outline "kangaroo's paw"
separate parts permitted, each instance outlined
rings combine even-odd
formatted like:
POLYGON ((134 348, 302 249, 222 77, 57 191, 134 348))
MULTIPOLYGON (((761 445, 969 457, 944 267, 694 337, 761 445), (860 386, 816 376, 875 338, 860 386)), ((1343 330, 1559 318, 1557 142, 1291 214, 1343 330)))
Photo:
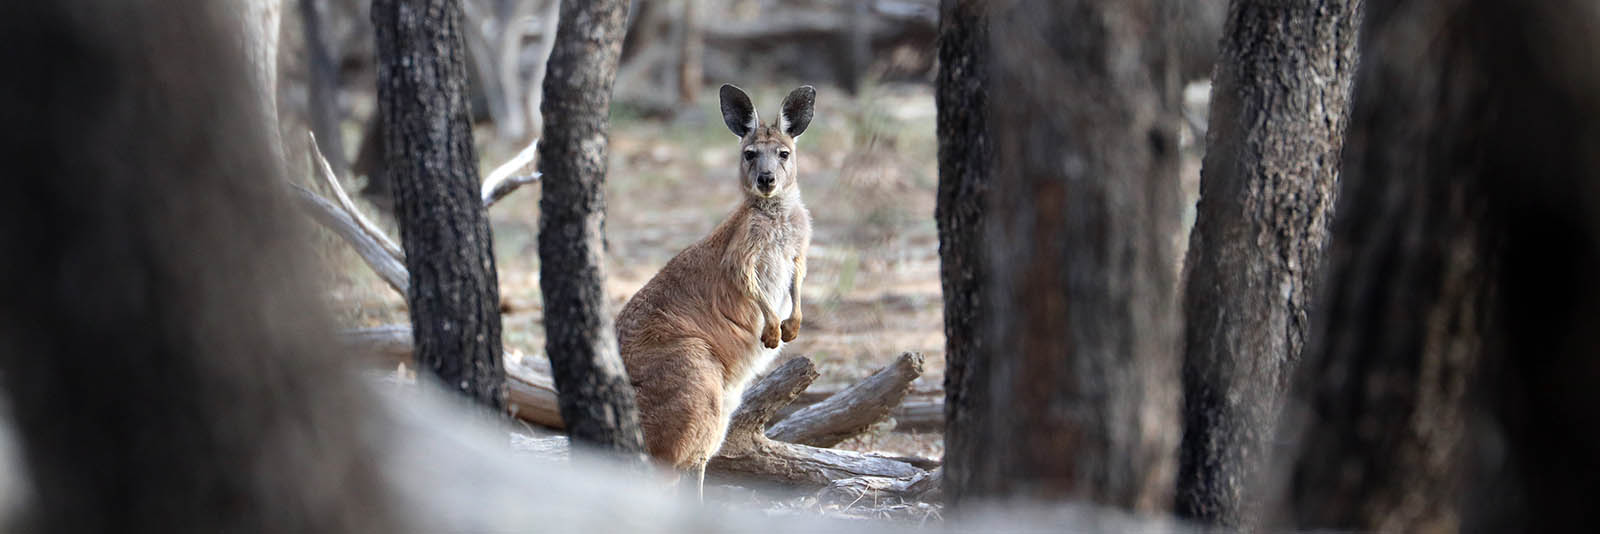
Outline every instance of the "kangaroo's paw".
POLYGON ((781 322, 781 339, 785 342, 789 342, 796 339, 801 325, 801 319, 798 317, 792 317, 781 322))
POLYGON ((766 326, 763 330, 761 337, 762 345, 767 348, 778 348, 781 334, 778 325, 773 322, 767 322, 766 326))

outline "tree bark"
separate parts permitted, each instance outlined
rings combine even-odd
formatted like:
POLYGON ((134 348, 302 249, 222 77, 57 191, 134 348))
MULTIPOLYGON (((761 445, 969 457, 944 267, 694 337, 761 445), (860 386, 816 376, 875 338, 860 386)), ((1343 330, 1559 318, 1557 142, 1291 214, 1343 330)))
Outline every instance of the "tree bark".
POLYGON ((460 7, 456 0, 373 0, 372 15, 378 50, 379 113, 383 116, 388 171, 395 187, 397 213, 410 280, 407 295, 419 368, 428 371, 448 387, 499 411, 505 396, 498 285, 487 216, 479 196, 478 165, 469 117, 465 59, 460 7))
MULTIPOLYGON (((1178 432, 1176 274, 1171 239, 1178 230, 1176 76, 1171 58, 1168 7, 1158 0, 1039 0, 993 5, 992 76, 995 87, 1007 87, 1006 98, 990 101, 997 169, 987 203, 985 299, 997 312, 985 319, 987 329, 979 356, 968 361, 966 380, 985 383, 986 393, 963 400, 986 438, 963 443, 972 449, 951 455, 948 471, 965 470, 967 479, 955 483, 961 499, 1000 496, 1088 501, 1147 513, 1167 512, 1171 503, 1178 432)), ((955 420, 953 431, 968 432, 955 420)))
POLYGON ((1232 1, 1215 78, 1197 216, 1188 251, 1183 309, 1186 321, 1183 370, 1184 424, 1177 491, 1177 512, 1184 517, 1227 526, 1248 526, 1257 498, 1247 494, 1265 454, 1293 366, 1299 359, 1309 327, 1307 318, 1331 218, 1354 63, 1358 0, 1232 1))
POLYGON ((947 470, 942 482, 951 503, 960 501, 975 462, 976 442, 983 440, 976 405, 967 401, 969 396, 986 396, 986 384, 974 382, 968 370, 983 349, 983 265, 984 215, 993 163, 993 149, 988 125, 989 49, 989 6, 983 0, 942 0, 938 44, 939 64, 936 97, 939 176, 935 216, 939 232, 941 285, 944 302, 944 329, 946 338, 945 427, 947 470))
POLYGON ((1592 52, 1600 43, 1591 29, 1600 19, 1588 1, 1509 3, 1486 0, 1453 0, 1423 3, 1369 0, 1337 218, 1329 251, 1326 294, 1295 387, 1303 422, 1302 449, 1289 472, 1286 509, 1296 527, 1394 532, 1511 531, 1548 532, 1581 531, 1595 525, 1600 420, 1593 408, 1600 400, 1593 385, 1600 376, 1594 353, 1600 346, 1600 209, 1600 165, 1591 155, 1600 122, 1600 68, 1592 52))
POLYGON ((644 450, 632 389, 618 353, 612 315, 605 307, 603 258, 604 200, 602 187, 607 167, 607 138, 609 105, 626 18, 627 0, 597 0, 563 5, 544 84, 545 137, 540 148, 540 164, 545 177, 540 205, 539 250, 548 352, 560 396, 561 411, 572 439, 629 453, 644 450))

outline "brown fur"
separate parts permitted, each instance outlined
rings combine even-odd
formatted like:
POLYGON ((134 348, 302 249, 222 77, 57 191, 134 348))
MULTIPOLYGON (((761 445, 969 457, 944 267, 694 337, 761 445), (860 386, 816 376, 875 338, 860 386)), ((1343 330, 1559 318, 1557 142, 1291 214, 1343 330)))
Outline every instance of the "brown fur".
MULTIPOLYGON (((748 124, 757 124, 741 138, 741 185, 746 194, 743 203, 707 236, 678 254, 627 303, 617 320, 620 351, 635 389, 649 453, 661 463, 702 476, 705 462, 720 448, 728 420, 749 380, 774 358, 781 341, 792 341, 798 333, 802 317, 798 298, 805 271, 805 257, 811 235, 811 217, 801 201, 795 170, 794 137, 782 130, 783 118, 761 127, 751 111, 748 124), (773 187, 764 192, 756 178, 764 171, 772 173, 773 187)), ((809 95, 806 112, 809 121, 809 95)))

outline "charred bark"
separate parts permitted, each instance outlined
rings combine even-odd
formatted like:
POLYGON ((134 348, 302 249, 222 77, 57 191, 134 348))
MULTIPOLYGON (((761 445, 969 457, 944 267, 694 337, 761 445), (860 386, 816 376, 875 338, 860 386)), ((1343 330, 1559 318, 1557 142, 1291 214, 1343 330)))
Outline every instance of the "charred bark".
POLYGON ((967 370, 982 351, 984 256, 984 213, 993 163, 993 149, 988 125, 989 87, 989 6, 982 0, 943 0, 941 7, 938 44, 939 68, 936 93, 939 181, 935 216, 939 231, 941 285, 944 302, 944 327, 946 339, 945 416, 946 457, 949 468, 943 480, 951 502, 959 502, 974 461, 975 443, 984 439, 977 421, 977 407, 967 401, 969 396, 986 396, 985 384, 973 383, 967 370))
POLYGON ((456 0, 374 0, 372 11, 378 54, 379 112, 383 118, 388 172, 395 188, 397 214, 410 279, 407 302, 413 327, 418 367, 431 373, 446 386, 499 411, 505 399, 498 284, 487 216, 479 195, 478 165, 471 128, 460 7, 456 0))
POLYGON ((632 390, 618 351, 611 312, 606 309, 604 292, 603 243, 605 205, 602 188, 607 167, 608 112, 627 12, 627 0, 598 0, 565 4, 561 7, 555 46, 549 59, 544 86, 545 96, 542 112, 547 123, 538 161, 544 174, 538 243, 548 351, 569 435, 575 440, 626 452, 639 452, 644 449, 632 390))
POLYGON ((984 395, 966 398, 985 437, 950 457, 949 470, 967 469, 966 480, 954 483, 962 498, 1002 496, 1084 500, 1137 511, 1160 512, 1170 507, 1178 432, 1176 274, 1171 237, 1177 230, 1176 78, 1167 31, 1170 14, 1160 1, 1039 1, 994 6, 991 40, 993 86, 1007 88, 1006 98, 990 100, 996 167, 987 201, 985 304, 997 312, 988 314, 981 353, 968 361, 966 381, 985 384, 984 395))
POLYGON ((1357 0, 1302 0, 1283 2, 1236 0, 1231 5, 1215 77, 1199 202, 1185 266, 1184 427, 1177 492, 1178 515, 1233 527, 1249 522, 1256 497, 1247 494, 1266 452, 1289 376, 1303 349, 1309 327, 1307 321, 1336 194, 1336 184, 1354 62, 1357 0))
POLYGON ((1590 148, 1600 129, 1600 66, 1591 53, 1600 42, 1589 30, 1600 18, 1588 2, 1507 3, 1483 0, 1424 2, 1368 1, 1338 216, 1330 246, 1326 295, 1296 386, 1304 417, 1303 447, 1287 481, 1288 510, 1295 526, 1402 532, 1457 531, 1575 531, 1593 527, 1597 512, 1588 502, 1600 487, 1595 382, 1600 376, 1594 353, 1600 345, 1600 246, 1600 168, 1590 148))

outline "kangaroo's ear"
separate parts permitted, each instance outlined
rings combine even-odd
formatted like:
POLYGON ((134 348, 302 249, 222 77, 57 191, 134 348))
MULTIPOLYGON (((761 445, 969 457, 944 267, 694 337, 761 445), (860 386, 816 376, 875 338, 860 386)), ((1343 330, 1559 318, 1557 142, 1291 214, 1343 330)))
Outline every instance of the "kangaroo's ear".
POLYGON ((798 138, 807 128, 812 120, 815 97, 815 90, 812 86, 806 85, 793 90, 785 99, 782 105, 780 120, 780 129, 791 137, 798 138))
POLYGON ((759 126, 757 114, 750 98, 743 90, 731 84, 723 84, 720 90, 721 111, 726 125, 736 136, 743 137, 759 126))

